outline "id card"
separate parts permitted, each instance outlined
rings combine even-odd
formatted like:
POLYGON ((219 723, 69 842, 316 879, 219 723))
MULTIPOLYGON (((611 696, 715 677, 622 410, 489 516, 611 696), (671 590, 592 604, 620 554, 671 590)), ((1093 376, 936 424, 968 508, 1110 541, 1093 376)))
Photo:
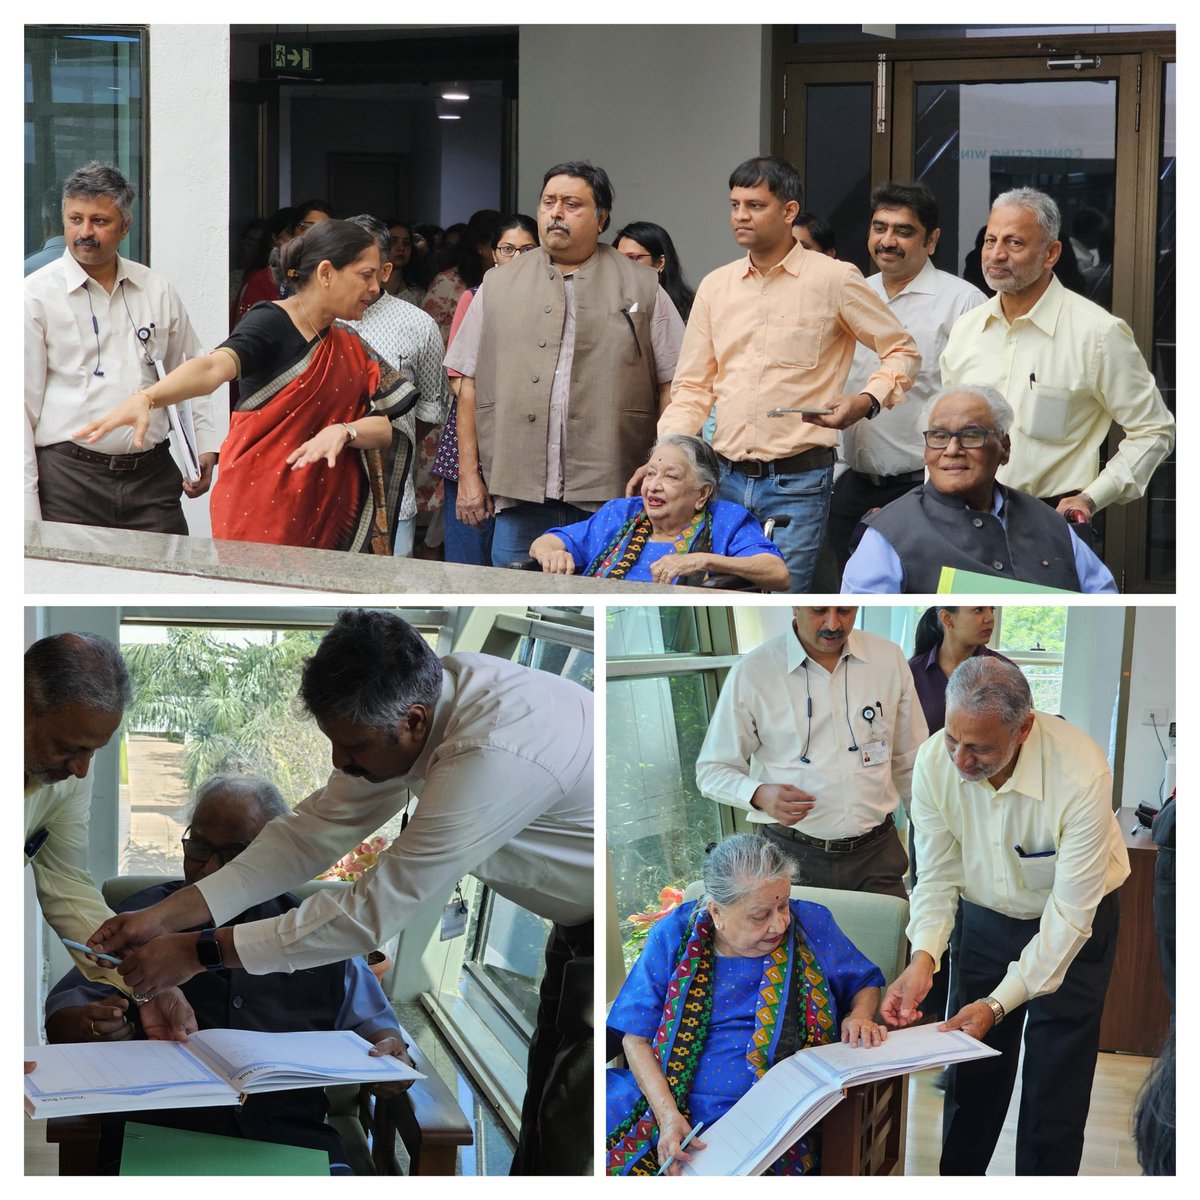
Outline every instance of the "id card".
POLYGON ((890 759, 890 750, 886 739, 880 739, 861 745, 861 752, 863 767, 869 767, 887 763, 890 759))
POLYGON ((458 896, 444 907, 441 919, 440 940, 447 941, 464 934, 466 929, 469 910, 462 897, 458 896))

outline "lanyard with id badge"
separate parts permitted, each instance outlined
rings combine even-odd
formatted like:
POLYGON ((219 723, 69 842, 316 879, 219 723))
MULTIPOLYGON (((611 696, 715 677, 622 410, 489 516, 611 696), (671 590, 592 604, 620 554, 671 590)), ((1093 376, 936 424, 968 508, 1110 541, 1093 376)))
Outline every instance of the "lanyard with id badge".
POLYGON ((852 733, 852 743, 849 749, 860 754, 863 767, 870 767, 885 764, 890 760, 890 748, 886 737, 881 733, 879 737, 875 737, 874 722, 876 716, 882 716, 882 705, 877 700, 874 705, 864 705, 860 715, 868 724, 871 739, 859 746, 852 733))
MULTIPOLYGON (((466 930, 469 910, 461 889, 461 879, 455 884, 455 897, 444 906, 441 918, 439 940, 444 942, 463 935, 466 930)), ((411 795, 401 816, 400 834, 402 835, 406 828, 409 820, 409 812, 412 801, 411 795)))

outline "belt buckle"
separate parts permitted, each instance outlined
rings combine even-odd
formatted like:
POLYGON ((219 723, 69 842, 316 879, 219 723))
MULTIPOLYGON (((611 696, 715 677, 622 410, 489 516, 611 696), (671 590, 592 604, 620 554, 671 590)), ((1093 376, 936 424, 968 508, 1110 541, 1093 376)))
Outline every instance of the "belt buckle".
POLYGON ((743 472, 747 477, 756 479, 763 478, 768 474, 768 465, 755 460, 744 460, 742 464, 743 472))
POLYGON ((108 470, 115 472, 126 472, 138 470, 140 456, 135 454, 111 455, 108 462, 108 470))

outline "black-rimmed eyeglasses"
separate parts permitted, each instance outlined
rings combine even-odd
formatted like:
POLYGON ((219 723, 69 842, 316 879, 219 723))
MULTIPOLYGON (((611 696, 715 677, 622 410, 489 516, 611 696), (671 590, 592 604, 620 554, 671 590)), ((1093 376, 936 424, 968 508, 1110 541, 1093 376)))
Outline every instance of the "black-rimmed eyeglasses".
POLYGON ((516 256, 522 255, 536 248, 536 244, 531 244, 519 247, 505 243, 501 243, 496 246, 496 252, 501 256, 507 258, 512 258, 516 256))
POLYGON ((181 841, 182 849, 186 858, 198 863, 207 863, 215 854, 223 867, 246 849, 248 844, 244 843, 235 843, 217 846, 201 838, 191 837, 191 825, 186 829, 181 841))
POLYGON ((982 427, 970 426, 959 430, 931 429, 923 432, 924 442, 929 449, 945 450, 953 439, 957 439, 961 448, 965 450, 981 448, 989 437, 997 431, 982 427))

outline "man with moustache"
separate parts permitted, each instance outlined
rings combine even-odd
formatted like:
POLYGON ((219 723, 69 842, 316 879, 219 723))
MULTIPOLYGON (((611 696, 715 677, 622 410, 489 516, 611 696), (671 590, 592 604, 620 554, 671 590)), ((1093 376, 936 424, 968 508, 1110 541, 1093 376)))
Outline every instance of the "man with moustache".
POLYGON ((74 171, 63 184, 62 207, 66 253, 25 279, 24 306, 25 435, 24 454, 25 518, 187 535, 179 494, 198 497, 208 490, 220 443, 209 396, 191 402, 202 476, 185 482, 170 453, 166 413, 153 414, 143 450, 134 451, 132 429, 118 429, 87 448, 72 441, 71 434, 158 378, 156 363, 167 372, 202 350, 178 295, 167 281, 147 267, 120 257, 118 247, 130 229, 134 189, 116 168, 94 161, 74 171))
POLYGON ((440 660, 418 631, 393 612, 358 610, 343 612, 301 672, 300 698, 330 742, 334 769, 326 786, 265 827, 251 845, 220 870, 145 910, 113 917, 90 938, 91 947, 124 957, 120 970, 128 983, 151 995, 209 969, 238 966, 252 974, 291 972, 367 953, 452 896, 457 882, 468 872, 505 898, 550 923, 536 1028, 530 1045, 526 1093, 512 1174, 590 1174, 593 1016, 593 729, 591 692, 569 680, 485 654, 452 654, 440 660), (228 918, 317 874, 403 810, 401 831, 354 890, 314 895, 283 916, 225 928, 228 918))
POLYGON ((876 892, 907 898, 903 878, 909 862, 895 827, 893 812, 908 792, 916 750, 929 733, 908 663, 897 644, 854 627, 857 607, 794 607, 792 629, 741 658, 732 669, 719 697, 696 764, 697 786, 706 797, 748 812, 750 821, 797 864, 800 879, 809 886, 876 892))
POLYGON ((588 162, 565 162, 545 172, 538 214, 542 245, 503 270, 488 272, 446 356, 445 366, 462 374, 457 413, 460 462, 482 461, 482 487, 459 476, 459 505, 465 522, 476 525, 495 512, 492 563, 504 567, 527 557, 531 542, 548 529, 584 520, 621 491, 655 440, 655 421, 667 401, 684 326, 652 267, 632 261, 599 240, 610 219, 614 191, 605 171, 588 162))
MULTIPOLYGON (((722 462, 717 498, 742 504, 764 524, 769 517, 788 517, 787 525, 776 528, 775 541, 788 565, 793 592, 809 591, 827 524, 838 433, 902 401, 921 365, 916 343, 851 265, 805 249, 794 237, 792 224, 800 209, 803 189, 797 169, 785 159, 772 156, 751 158, 734 169, 729 180, 732 233, 747 256, 708 274, 696 292, 667 409, 658 423, 659 437, 672 433, 697 434, 716 403, 713 446, 722 462), (858 342, 875 350, 880 365, 855 393, 845 391, 845 380, 858 342)), ((633 494, 643 473, 640 469, 629 481, 625 494, 633 494)))
POLYGON ((1174 445, 1174 423, 1126 323, 1064 287, 1052 272, 1061 252, 1059 207, 1050 196, 1031 188, 1017 188, 999 195, 992 205, 981 251, 985 280, 998 293, 987 303, 963 315, 953 327, 941 359, 943 387, 975 382, 995 387, 1014 409, 1011 457, 998 476, 1001 483, 1044 500, 1064 514, 1087 520, 1110 504, 1129 502, 1143 495, 1153 473, 1174 445), (1098 454, 1114 421, 1126 435, 1101 470, 1098 454))
MULTIPOLYGON (((31 867, 42 916, 59 937, 84 943, 96 925, 113 915, 90 875, 88 856, 93 757, 113 736, 133 695, 127 668, 118 647, 102 637, 84 633, 64 633, 43 638, 30 645, 24 657, 24 812, 25 863, 31 867)), ((141 1024, 150 1038, 179 1039, 196 1029, 194 1014, 180 992, 173 988, 140 1009, 141 1024)), ((108 983, 128 993, 130 989, 116 973, 72 950, 81 971, 91 980, 108 983)))
MULTIPOLYGON (((865 513, 896 500, 925 478, 922 436, 926 402, 941 388, 939 359, 953 325, 961 315, 986 301, 983 292, 955 275, 935 269, 932 260, 940 234, 937 200, 926 184, 886 182, 873 189, 867 249, 879 270, 866 282, 915 339, 921 356, 921 368, 903 404, 880 413, 875 421, 856 423, 843 432, 842 456, 848 468, 836 480, 831 501, 828 538, 840 573, 844 570, 855 528, 865 513)), ((846 390, 855 393, 879 366, 879 356, 860 343, 856 348, 846 390)))
POLYGON ((960 1029, 1000 1051, 1000 1056, 951 1067, 943 1113, 942 1175, 985 1175, 1004 1121, 1025 1043, 1015 1166, 1018 1175, 1072 1175, 1079 1171, 1105 995, 1116 947, 1119 918, 1116 890, 1130 873, 1128 858, 1111 804, 1111 773, 1103 750, 1092 739, 1055 716, 1033 711, 1030 689, 1019 667, 999 657, 971 657, 957 667, 946 688, 946 727, 923 745, 916 756, 911 811, 922 872, 913 893, 907 935, 912 947, 911 963, 889 988, 880 1011, 890 1026, 917 1024, 961 896, 963 927, 947 1011, 954 1013, 940 1029, 960 1029))

